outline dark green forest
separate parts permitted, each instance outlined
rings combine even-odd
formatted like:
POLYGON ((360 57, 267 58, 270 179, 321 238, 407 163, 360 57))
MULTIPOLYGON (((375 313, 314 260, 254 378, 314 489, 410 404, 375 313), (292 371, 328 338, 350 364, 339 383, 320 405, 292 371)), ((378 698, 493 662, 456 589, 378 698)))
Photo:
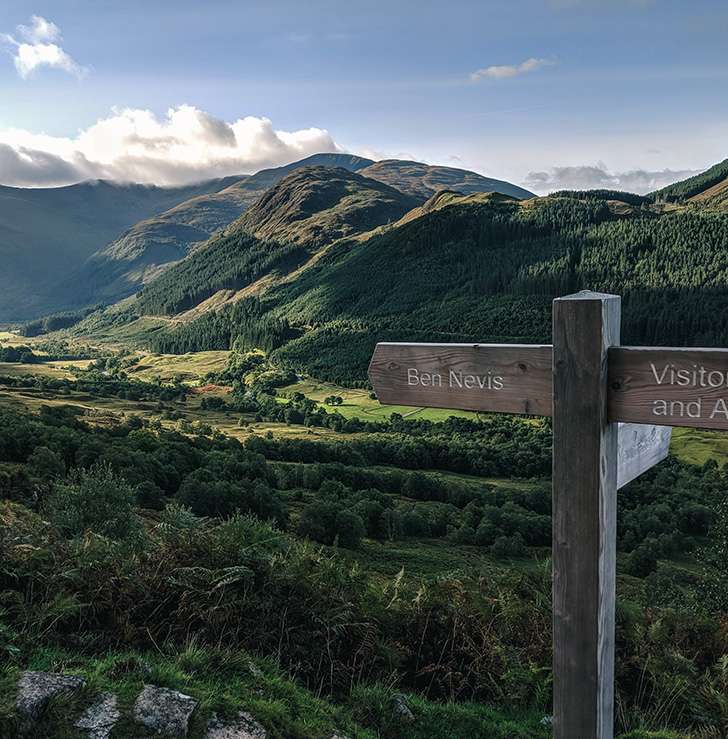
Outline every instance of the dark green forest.
MULTIPOLYGON (((595 191, 582 197, 550 197, 521 202, 503 197, 457 200, 359 243, 340 241, 294 279, 275 286, 253 301, 243 301, 168 331, 158 331, 147 339, 153 350, 172 353, 194 350, 258 346, 270 351, 275 362, 291 370, 352 386, 365 383, 365 371, 376 340, 432 341, 549 342, 552 298, 587 288, 623 296, 623 344, 725 346, 728 342, 728 214, 710 209, 656 210, 641 198, 639 204, 615 203, 612 193, 595 191)), ((178 304, 172 294, 208 295, 235 282, 201 251, 141 293, 136 310, 164 312, 178 304)), ((235 249, 223 237, 208 249, 235 249)))

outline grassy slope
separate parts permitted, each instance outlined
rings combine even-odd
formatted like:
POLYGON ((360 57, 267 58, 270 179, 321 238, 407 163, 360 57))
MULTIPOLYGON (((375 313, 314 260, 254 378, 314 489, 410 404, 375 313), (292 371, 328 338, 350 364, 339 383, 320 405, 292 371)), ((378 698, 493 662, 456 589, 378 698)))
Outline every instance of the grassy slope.
POLYGON ((346 155, 322 154, 282 167, 262 171, 252 176, 241 178, 227 178, 224 182, 228 185, 211 192, 201 193, 173 204, 168 210, 159 209, 150 217, 142 219, 122 235, 90 256, 87 262, 58 288, 57 295, 70 291, 86 304, 101 300, 108 302, 125 298, 152 280, 206 241, 211 236, 220 232, 260 198, 266 190, 291 171, 300 166, 320 165, 344 167, 353 171, 371 164, 371 160, 346 155))

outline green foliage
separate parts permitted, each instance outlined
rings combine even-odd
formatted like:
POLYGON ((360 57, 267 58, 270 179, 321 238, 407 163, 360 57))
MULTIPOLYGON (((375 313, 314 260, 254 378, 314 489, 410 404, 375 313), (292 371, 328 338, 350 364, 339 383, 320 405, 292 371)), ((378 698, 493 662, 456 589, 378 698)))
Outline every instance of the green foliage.
POLYGON ((728 614, 728 573, 725 566, 728 559, 728 500, 724 498, 716 505, 715 518, 710 530, 711 542, 709 546, 701 550, 700 558, 706 571, 706 576, 699 581, 695 588, 696 601, 699 607, 711 612, 717 610, 728 614))
POLYGON ((700 174, 651 193, 650 197, 657 201, 672 202, 681 202, 699 193, 704 191, 728 178, 728 160, 724 160, 700 174))
POLYGON ((0 346, 0 362, 15 362, 25 364, 30 364, 38 362, 38 358, 29 347, 21 345, 19 346, 14 346, 10 345, 4 347, 0 346))
MULTIPOLYGON (((377 340, 424 341, 547 342, 550 337, 551 299, 585 288, 623 295, 624 343, 644 345, 725 345, 728 341, 728 310, 722 297, 726 288, 727 214, 705 207, 666 209, 648 205, 643 197, 596 191, 519 202, 509 199, 452 197, 448 204, 381 232, 360 243, 337 243, 294 278, 269 288, 261 298, 250 298, 172 330, 157 330, 147 341, 158 350, 181 352, 204 348, 263 347, 277 366, 353 387, 366 384, 366 367, 377 340)), ((160 282, 158 311, 176 288, 160 282)))
POLYGON ((54 314, 25 323, 20 329, 20 335, 28 337, 34 337, 39 335, 74 326, 90 314, 103 308, 103 304, 97 304, 92 306, 88 306, 74 311, 67 311, 54 314))
POLYGON ((215 237, 201 250, 164 274, 139 292, 136 304, 142 315, 169 315, 187 310, 222 289, 231 290, 241 289, 272 270, 292 271, 311 255, 306 248, 296 245, 284 245, 273 242, 266 242, 242 231, 215 237))
POLYGON ((115 475, 109 465, 99 465, 88 470, 74 469, 67 480, 55 484, 44 500, 44 510, 49 519, 54 523, 62 537, 70 539, 82 537, 88 530, 101 536, 117 540, 125 540, 135 535, 140 529, 132 508, 136 500, 134 489, 124 480, 115 475))

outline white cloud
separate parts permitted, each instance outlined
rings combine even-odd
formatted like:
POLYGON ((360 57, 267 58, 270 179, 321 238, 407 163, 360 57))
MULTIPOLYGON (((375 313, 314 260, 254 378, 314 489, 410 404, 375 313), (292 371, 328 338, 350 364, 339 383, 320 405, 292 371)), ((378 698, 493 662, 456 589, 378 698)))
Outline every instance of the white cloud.
POLYGON ((499 79, 513 77, 523 73, 531 72, 546 66, 551 66, 555 64, 555 60, 549 59, 543 59, 531 58, 518 65, 492 66, 482 69, 470 74, 470 82, 478 82, 484 77, 490 77, 499 79))
POLYGON ((621 173, 611 173, 603 162, 593 165, 555 167, 548 171, 530 172, 523 186, 539 194, 544 194, 558 190, 567 189, 571 190, 610 189, 641 194, 645 194, 662 188, 668 185, 698 174, 704 170, 684 170, 676 171, 668 169, 660 171, 649 171, 636 169, 621 173))
POLYGON ((395 153, 383 150, 376 150, 366 147, 365 147, 356 152, 357 154, 363 157, 378 161, 393 159, 397 159, 405 161, 416 161, 425 162, 425 160, 417 157, 410 152, 402 151, 395 153))
POLYGON ((58 45, 52 42, 61 40, 60 30, 56 25, 42 17, 33 15, 29 26, 17 25, 17 38, 9 34, 0 34, 0 39, 9 46, 14 48, 13 58, 16 69, 22 78, 26 79, 38 68, 44 66, 60 69, 81 78, 87 73, 88 68, 80 65, 58 45))
POLYGON ((96 178, 170 185, 182 184, 215 177, 255 172, 263 168, 280 166, 316 153, 343 151, 324 129, 312 128, 291 132, 275 130, 271 120, 249 116, 229 123, 189 105, 168 109, 165 118, 159 119, 151 111, 135 109, 115 110, 112 115, 79 132, 76 138, 61 138, 14 129, 0 130, 0 177, 2 184, 22 187, 55 186, 96 178))

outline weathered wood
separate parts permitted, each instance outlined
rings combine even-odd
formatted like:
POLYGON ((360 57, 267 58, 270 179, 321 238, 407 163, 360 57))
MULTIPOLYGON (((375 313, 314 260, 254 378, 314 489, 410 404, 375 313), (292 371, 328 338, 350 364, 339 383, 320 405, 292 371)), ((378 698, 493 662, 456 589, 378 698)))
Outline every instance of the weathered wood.
POLYGON ((475 344, 396 343, 378 343, 369 367, 369 376, 380 403, 477 411, 550 416, 552 411, 552 350, 550 345, 499 345, 475 344))
POLYGON ((665 458, 668 454, 672 428, 668 426, 627 423, 618 423, 618 453, 617 488, 619 489, 665 458))
POLYGON ((614 633, 617 456, 617 425, 607 421, 607 347, 619 343, 620 297, 593 293, 582 293, 553 301, 554 354, 553 359, 553 464, 554 670, 554 739, 611 739, 613 730, 614 633))
POLYGON ((608 411, 610 421, 617 421, 718 429, 728 429, 728 349, 616 347, 609 350, 609 378, 608 411))

